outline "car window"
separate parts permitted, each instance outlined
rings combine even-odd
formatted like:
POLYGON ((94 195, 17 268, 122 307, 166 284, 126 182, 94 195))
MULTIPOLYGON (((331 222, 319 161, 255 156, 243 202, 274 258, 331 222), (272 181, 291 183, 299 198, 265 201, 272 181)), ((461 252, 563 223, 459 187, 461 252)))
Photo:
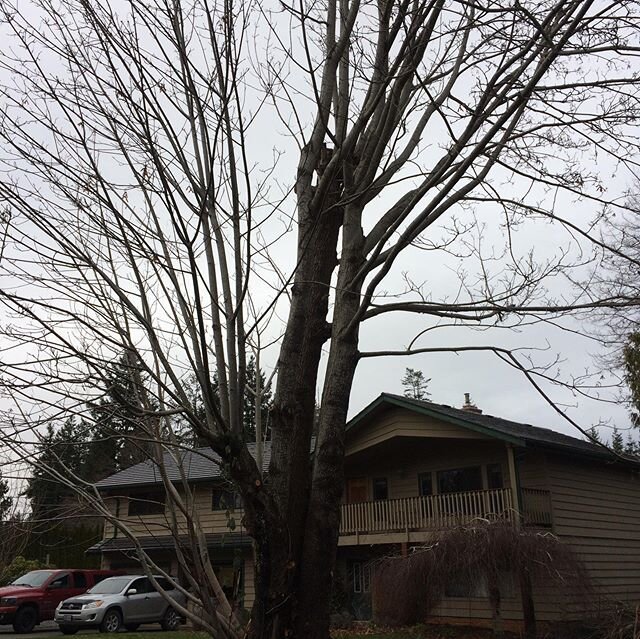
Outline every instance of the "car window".
POLYGON ((167 579, 162 577, 157 577, 156 581, 162 589, 166 591, 174 589, 174 585, 168 580, 167 579))
POLYGON ((153 587, 147 578, 141 578, 134 581, 128 589, 135 589, 138 594, 143 593, 148 593, 154 591, 153 587))
POLYGON ((54 574, 54 571, 46 570, 36 570, 25 574, 12 582, 12 585, 17 585, 31 587, 37 587, 41 586, 46 582, 48 578, 54 574))
POLYGON ((73 572, 74 588, 80 588, 87 589, 87 581, 86 574, 82 572, 73 572))
POLYGON ((69 573, 65 573, 55 578, 49 583, 48 587, 53 589, 70 588, 70 577, 69 573))
POLYGON ((101 580, 100 583, 91 588, 88 592, 92 594, 116 594, 122 592, 123 590, 131 581, 129 577, 114 577, 101 580))

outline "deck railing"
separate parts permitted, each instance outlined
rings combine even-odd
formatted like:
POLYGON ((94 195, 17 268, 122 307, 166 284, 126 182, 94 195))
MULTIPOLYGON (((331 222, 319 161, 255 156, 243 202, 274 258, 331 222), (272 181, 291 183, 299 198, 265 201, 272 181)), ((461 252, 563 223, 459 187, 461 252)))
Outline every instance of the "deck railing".
POLYGON ((447 528, 463 524, 479 518, 512 520, 515 516, 510 488, 475 491, 387 500, 371 501, 343 505, 340 534, 373 533, 447 528))

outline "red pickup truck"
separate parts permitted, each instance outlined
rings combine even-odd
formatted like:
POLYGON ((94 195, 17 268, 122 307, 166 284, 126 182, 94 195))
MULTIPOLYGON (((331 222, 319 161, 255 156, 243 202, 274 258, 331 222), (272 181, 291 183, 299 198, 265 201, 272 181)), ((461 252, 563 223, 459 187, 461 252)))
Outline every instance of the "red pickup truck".
POLYGON ((89 588, 106 578, 120 573, 115 571, 71 569, 59 570, 34 570, 18 578, 8 586, 0 588, 0 624, 12 624, 16 633, 29 633, 39 623, 46 620, 53 619, 56 607, 63 600, 83 593, 89 588))

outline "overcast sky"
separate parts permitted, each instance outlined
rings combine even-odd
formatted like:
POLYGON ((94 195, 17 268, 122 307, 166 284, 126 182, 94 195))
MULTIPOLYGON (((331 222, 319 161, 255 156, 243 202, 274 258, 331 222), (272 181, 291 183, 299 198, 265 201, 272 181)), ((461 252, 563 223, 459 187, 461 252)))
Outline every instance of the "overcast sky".
MULTIPOLYGON (((455 355, 445 354, 367 359, 360 363, 354 382, 350 414, 354 414, 382 392, 402 393, 401 380, 406 366, 422 370, 431 381, 429 386, 432 401, 461 407, 464 393, 470 393, 475 403, 486 413, 579 435, 543 398, 522 375, 493 355, 480 353, 455 355)), ((600 369, 594 358, 605 353, 595 341, 577 333, 592 333, 596 327, 582 319, 561 321, 566 330, 544 323, 513 330, 478 331, 462 327, 446 328, 431 332, 420 341, 419 346, 445 346, 478 345, 520 349, 531 348, 537 363, 560 361, 548 372, 565 382, 600 369)), ((409 251, 398 264, 384 289, 402 288, 403 274, 409 271, 414 281, 422 283, 435 300, 454 296, 459 286, 458 272, 464 267, 470 280, 477 274, 479 264, 455 256, 409 251)), ((575 395, 568 389, 541 382, 553 401, 585 428, 601 423, 625 429, 629 424, 627 408, 615 400, 621 394, 619 389, 601 393, 605 401, 591 400, 575 395)), ((395 314, 366 323, 362 331, 361 350, 405 349, 414 336, 430 324, 423 317, 395 314)), ((260 143, 254 153, 267 162, 275 149, 284 151, 278 169, 284 177, 294 175, 297 156, 295 146, 284 141, 286 132, 271 111, 257 119, 260 143)), ((561 235, 549 235, 549 225, 540 221, 530 221, 518 230, 516 245, 522 255, 533 249, 540 260, 552 257, 569 238, 561 235)), ((504 229, 500 228, 500 211, 484 206, 473 212, 459 212, 463 216, 475 215, 482 230, 484 251, 489 254, 504 250, 504 229)), ((585 159, 585 164, 593 165, 606 179, 606 196, 610 198, 622 197, 633 181, 633 176, 601 157, 585 159)), ((568 200, 559 203, 567 217, 585 221, 596 215, 596 208, 568 200)), ((294 262, 293 242, 291 237, 275 249, 284 270, 294 262)), ((559 299, 573 297, 574 291, 568 281, 558 278, 548 285, 559 299)), ((501 191, 518 197, 519 185, 500 183, 508 178, 499 174, 492 179, 501 184, 501 191)), ((446 137, 446 131, 431 132, 433 149, 437 149, 438 136, 446 137)), ((272 348, 264 359, 267 366, 275 362, 276 352, 272 348)), ((429 165, 431 149, 425 147, 421 161, 429 165)), ((495 277, 500 277, 501 261, 491 265, 495 277)), ((393 201, 391 194, 376 204, 381 208, 393 201)), ((604 386, 611 381, 605 372, 600 380, 604 386)), ((441 233, 450 221, 444 220, 441 233)), ((273 327, 272 334, 277 334, 279 327, 273 327)), ((585 158, 592 153, 585 150, 585 158)))

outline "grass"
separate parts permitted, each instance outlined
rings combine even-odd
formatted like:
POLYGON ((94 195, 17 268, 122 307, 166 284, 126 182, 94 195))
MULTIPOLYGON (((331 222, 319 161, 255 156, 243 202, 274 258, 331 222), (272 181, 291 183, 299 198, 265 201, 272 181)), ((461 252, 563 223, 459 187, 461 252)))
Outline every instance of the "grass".
MULTIPOLYGON (((117 639, 210 639, 206 633, 187 630, 168 632, 161 631, 156 628, 150 628, 147 630, 132 632, 122 632, 117 634, 117 639)), ((85 629, 87 630, 81 630, 75 635, 70 636, 69 639, 73 637, 79 637, 86 634, 97 635, 99 634, 94 630, 85 629)), ((100 634, 99 636, 105 636, 100 634)))

